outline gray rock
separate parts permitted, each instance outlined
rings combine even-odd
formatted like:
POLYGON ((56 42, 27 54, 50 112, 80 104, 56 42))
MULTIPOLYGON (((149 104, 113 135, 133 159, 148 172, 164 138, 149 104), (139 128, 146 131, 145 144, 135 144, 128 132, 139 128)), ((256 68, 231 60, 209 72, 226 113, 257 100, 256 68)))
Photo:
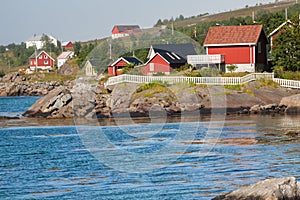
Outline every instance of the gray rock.
POLYGON ((288 177, 284 178, 279 178, 267 179, 263 181, 261 181, 253 185, 243 187, 239 189, 224 195, 213 198, 215 200, 250 200, 254 199, 263 200, 284 200, 282 199, 295 200, 300 199, 299 192, 300 190, 299 183, 297 183, 296 178, 292 177, 288 177))
POLYGON ((285 106, 287 107, 286 109, 286 113, 289 114, 296 114, 300 113, 300 94, 296 94, 298 95, 294 95, 282 98, 281 102, 280 103, 281 106, 285 106))

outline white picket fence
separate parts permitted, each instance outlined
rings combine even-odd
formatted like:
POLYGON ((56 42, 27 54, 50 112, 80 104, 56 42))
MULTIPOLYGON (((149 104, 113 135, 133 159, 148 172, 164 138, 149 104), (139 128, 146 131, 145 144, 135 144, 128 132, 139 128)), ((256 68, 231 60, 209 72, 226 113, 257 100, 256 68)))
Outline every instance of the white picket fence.
POLYGON ((296 88, 300 88, 300 81, 296 81, 281 79, 274 78, 274 73, 254 73, 241 77, 194 77, 172 76, 147 76, 131 75, 125 74, 109 78, 105 84, 105 87, 112 85, 123 83, 148 83, 156 81, 160 81, 165 82, 169 84, 182 83, 192 83, 196 84, 215 85, 238 85, 261 79, 273 80, 278 83, 283 87, 296 88))

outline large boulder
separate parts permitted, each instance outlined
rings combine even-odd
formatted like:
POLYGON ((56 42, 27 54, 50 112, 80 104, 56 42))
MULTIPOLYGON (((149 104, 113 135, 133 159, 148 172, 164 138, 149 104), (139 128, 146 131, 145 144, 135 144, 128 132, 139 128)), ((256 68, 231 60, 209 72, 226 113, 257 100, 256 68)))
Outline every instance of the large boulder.
POLYGON ((56 89, 51 91, 48 95, 45 96, 40 99, 34 104, 24 113, 23 112, 23 116, 28 117, 36 117, 55 118, 69 118, 73 116, 73 111, 72 106, 70 102, 72 101, 72 97, 69 90, 65 86, 61 86, 56 89))
POLYGON ((281 103, 280 101, 280 105, 283 105, 287 107, 286 109, 286 113, 289 114, 299 114, 300 112, 300 94, 295 94, 297 95, 294 95, 282 98, 281 103))
POLYGON ((250 200, 254 199, 261 200, 281 200, 285 199, 290 200, 299 200, 300 198, 300 184, 296 182, 296 178, 292 177, 287 177, 285 178, 279 178, 267 179, 263 181, 261 181, 253 185, 243 187, 237 190, 224 195, 213 198, 213 200, 250 200))

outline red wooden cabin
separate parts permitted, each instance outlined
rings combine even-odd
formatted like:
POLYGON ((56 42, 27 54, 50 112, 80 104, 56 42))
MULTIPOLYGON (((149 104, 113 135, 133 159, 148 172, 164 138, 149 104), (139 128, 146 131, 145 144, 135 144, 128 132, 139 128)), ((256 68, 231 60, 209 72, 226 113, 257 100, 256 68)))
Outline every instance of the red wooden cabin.
POLYGON ((231 65, 236 65, 237 67, 236 71, 241 72, 249 72, 262 71, 267 65, 267 48, 268 40, 262 25, 249 25, 245 26, 214 26, 209 29, 207 36, 204 42, 204 47, 206 47, 207 55, 215 54, 219 54, 224 55, 225 61, 225 69, 227 70, 226 66, 231 65))

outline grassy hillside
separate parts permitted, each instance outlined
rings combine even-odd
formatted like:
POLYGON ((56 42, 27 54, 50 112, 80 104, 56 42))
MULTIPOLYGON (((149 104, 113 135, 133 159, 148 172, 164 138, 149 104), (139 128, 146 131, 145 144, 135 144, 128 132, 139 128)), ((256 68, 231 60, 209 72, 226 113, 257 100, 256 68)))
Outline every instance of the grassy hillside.
POLYGON ((256 5, 258 6, 249 7, 232 11, 225 12, 216 14, 200 16, 198 17, 192 17, 182 20, 173 22, 176 27, 183 27, 192 26, 199 23, 208 22, 210 22, 228 20, 232 18, 246 17, 249 16, 252 18, 254 12, 254 16, 259 12, 264 12, 262 11, 269 12, 276 12, 281 11, 292 6, 296 4, 296 1, 292 0, 293 1, 282 1, 274 3, 264 4, 256 5))

